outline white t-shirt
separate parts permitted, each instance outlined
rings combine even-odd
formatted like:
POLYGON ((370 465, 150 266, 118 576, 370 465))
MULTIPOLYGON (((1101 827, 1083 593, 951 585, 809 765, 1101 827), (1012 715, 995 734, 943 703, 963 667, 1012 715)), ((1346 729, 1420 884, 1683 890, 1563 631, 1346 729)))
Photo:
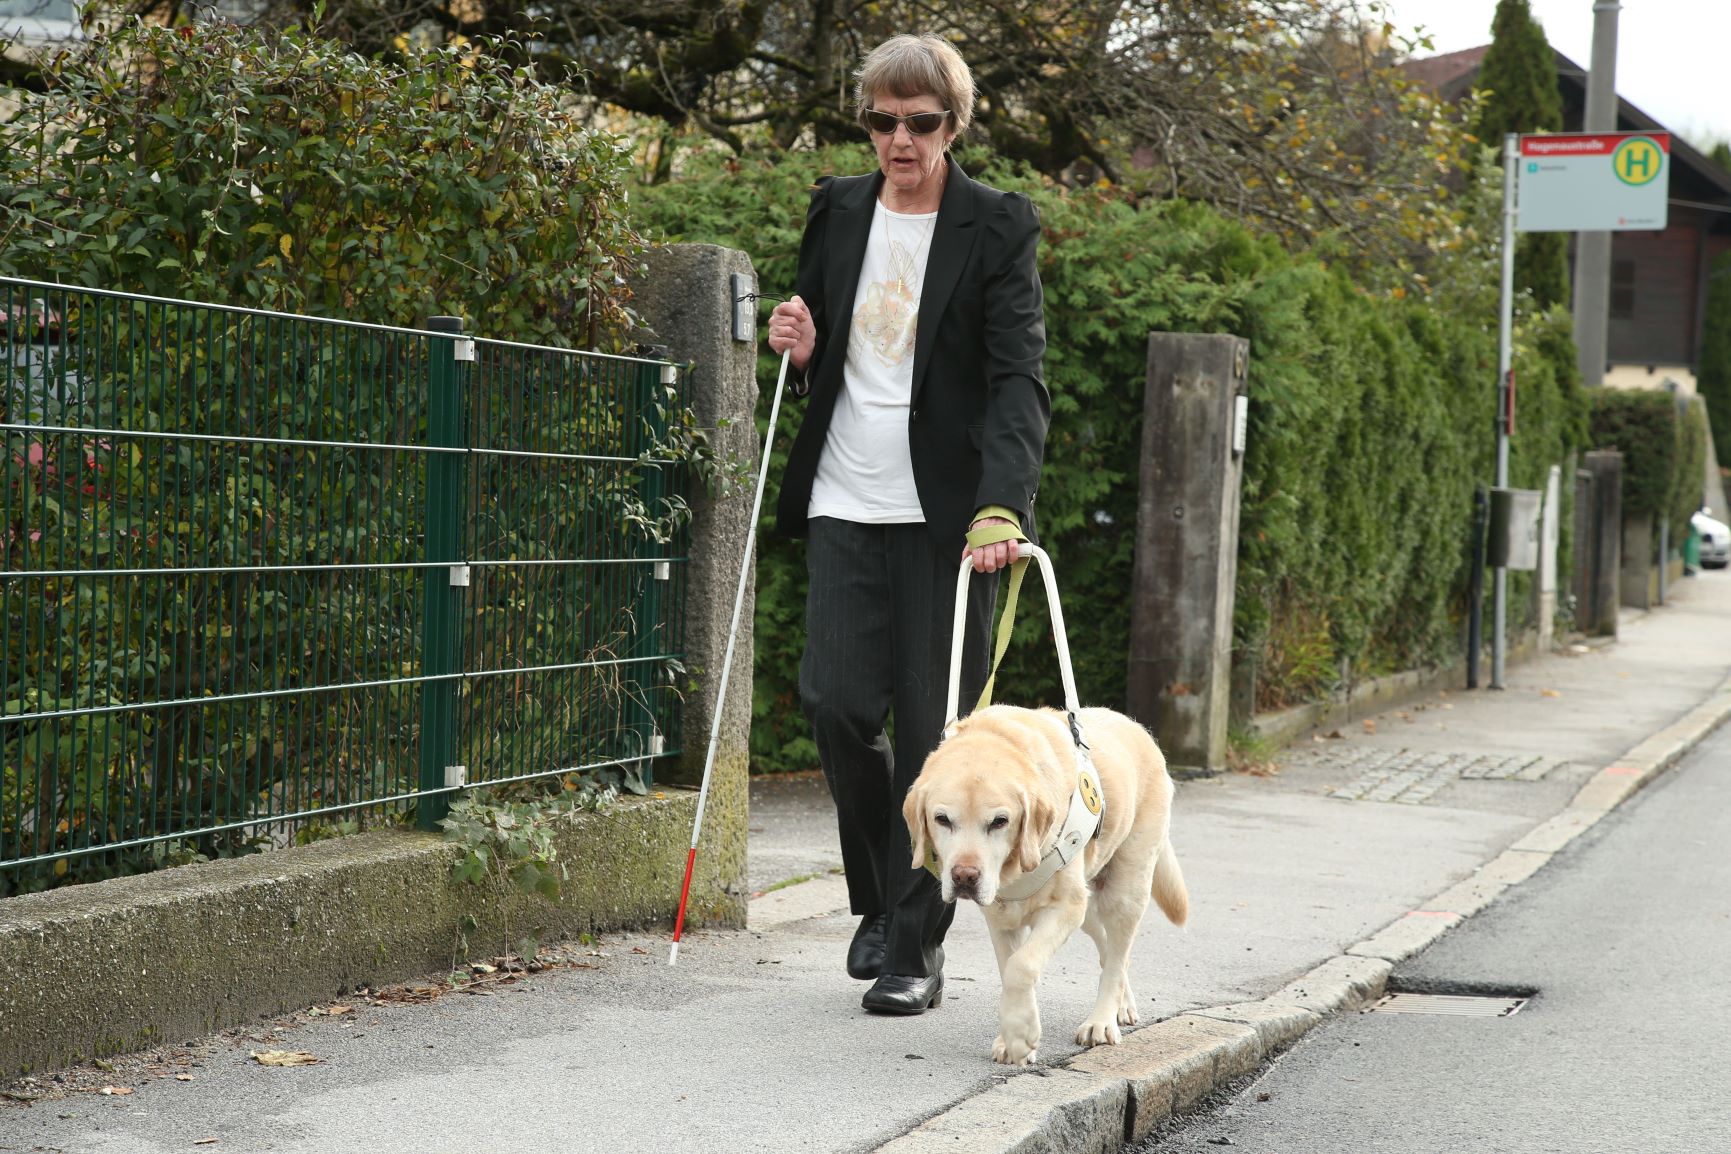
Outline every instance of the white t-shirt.
POLYGON ((843 373, 844 385, 833 412, 808 507, 808 517, 826 516, 871 525, 925 521, 914 480, 909 443, 909 414, 919 301, 937 213, 913 215, 891 212, 879 201, 875 208, 857 289, 843 373))

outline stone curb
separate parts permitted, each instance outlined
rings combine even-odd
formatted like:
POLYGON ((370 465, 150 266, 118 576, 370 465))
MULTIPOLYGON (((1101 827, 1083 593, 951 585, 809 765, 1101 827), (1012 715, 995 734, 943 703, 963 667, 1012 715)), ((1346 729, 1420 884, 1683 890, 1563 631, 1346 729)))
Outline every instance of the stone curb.
POLYGON ((1260 1066, 1332 1014, 1357 1009, 1380 998, 1395 964, 1417 953, 1543 867, 1555 855, 1647 783, 1663 773, 1731 717, 1731 678, 1727 678, 1702 704, 1596 773, 1558 815, 1539 825, 1478 871, 1262 1000, 1191 1011, 1127 1033, 1119 1046, 1101 1046, 1075 1056, 1064 1066, 1013 1074, 989 1091, 966 1100, 877 1149, 888 1154, 1026 1154, 1079 1151, 1116 1152, 1147 1137, 1157 1124, 1260 1066))

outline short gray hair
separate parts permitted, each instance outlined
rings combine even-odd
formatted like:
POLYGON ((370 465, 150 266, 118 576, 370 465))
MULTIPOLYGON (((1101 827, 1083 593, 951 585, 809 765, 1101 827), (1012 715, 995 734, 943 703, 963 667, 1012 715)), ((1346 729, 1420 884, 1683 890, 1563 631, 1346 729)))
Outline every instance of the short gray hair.
POLYGON ((971 122, 975 101, 975 87, 971 72, 957 50, 947 41, 935 35, 903 35, 889 38, 866 55, 855 75, 854 97, 858 119, 864 125, 864 113, 878 96, 886 94, 906 99, 929 95, 937 97, 952 114, 952 125, 959 136, 971 122))

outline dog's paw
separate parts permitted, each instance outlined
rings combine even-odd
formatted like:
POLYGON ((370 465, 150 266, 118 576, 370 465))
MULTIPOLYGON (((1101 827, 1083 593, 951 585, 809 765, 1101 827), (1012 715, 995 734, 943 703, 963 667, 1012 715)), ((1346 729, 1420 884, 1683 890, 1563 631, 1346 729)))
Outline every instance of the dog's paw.
POLYGON ((1076 1033, 1075 1040, 1078 1045, 1088 1047, 1099 1045, 1118 1045, 1121 1041, 1121 1035, 1117 1023, 1110 1021, 1089 1021, 1082 1024, 1076 1033))
POLYGON ((994 1041, 992 1056, 995 1063, 1018 1066, 1029 1066, 1037 1059, 1037 1050, 1023 1042, 1007 1043, 1001 1034, 994 1041))

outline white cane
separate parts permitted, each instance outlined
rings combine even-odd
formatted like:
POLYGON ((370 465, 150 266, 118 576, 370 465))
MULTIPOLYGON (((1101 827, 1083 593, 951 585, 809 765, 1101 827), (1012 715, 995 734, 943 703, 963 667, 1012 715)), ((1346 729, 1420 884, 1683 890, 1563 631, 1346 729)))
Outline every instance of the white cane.
POLYGON ((668 961, 669 966, 676 964, 708 794, 715 761, 724 704, 733 661, 744 597, 750 572, 756 531, 791 350, 791 346, 783 353, 763 448, 726 648, 713 708, 711 728, 678 913, 668 961))

